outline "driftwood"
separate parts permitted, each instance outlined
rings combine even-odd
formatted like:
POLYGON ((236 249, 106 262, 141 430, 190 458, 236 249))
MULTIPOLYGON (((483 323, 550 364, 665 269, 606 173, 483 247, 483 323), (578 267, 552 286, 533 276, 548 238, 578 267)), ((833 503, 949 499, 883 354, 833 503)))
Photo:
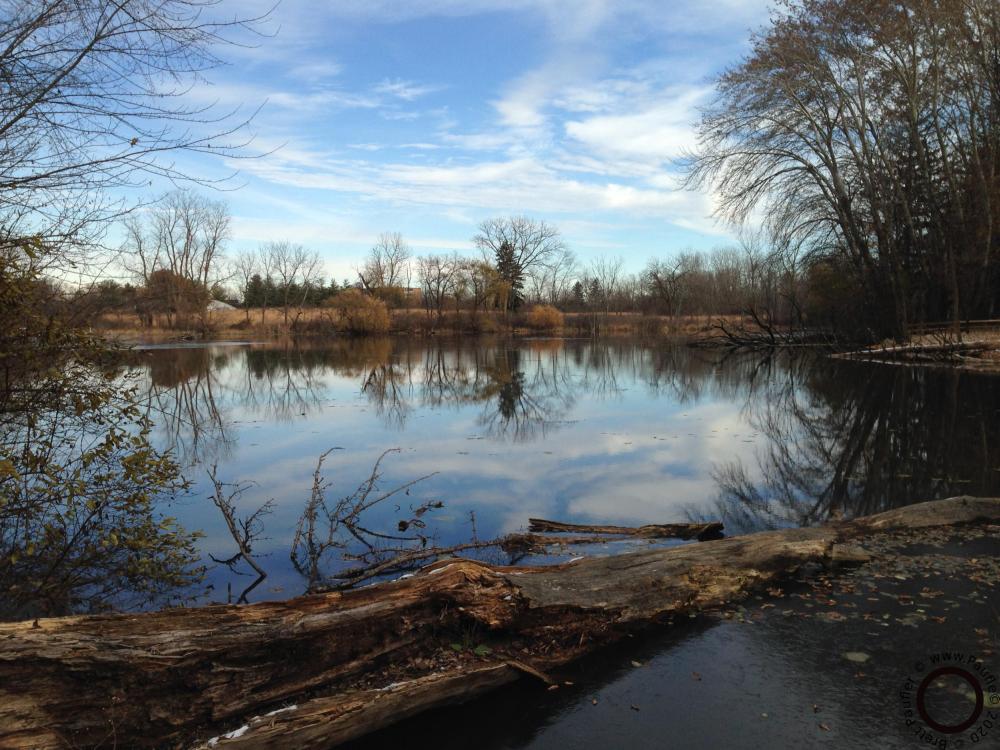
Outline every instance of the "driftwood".
POLYGON ((635 527, 572 524, 543 519, 529 518, 529 532, 563 532, 593 534, 623 535, 646 538, 664 538, 697 539, 717 538, 724 528, 721 522, 662 524, 653 524, 635 527))
POLYGON ((789 529, 537 568, 496 567, 461 559, 439 561, 408 578, 362 589, 245 606, 216 606, 133 615, 67 617, 0 625, 0 747, 190 746, 226 731, 231 735, 212 741, 215 748, 333 747, 428 708, 461 701, 529 673, 540 675, 639 627, 723 605, 788 574, 808 562, 847 563, 865 558, 851 540, 876 531, 1000 519, 1000 499, 952 498, 821 528, 789 529))
POLYGON ((925 361, 945 361, 970 355, 980 354, 995 348, 995 344, 982 341, 943 341, 924 344, 904 344, 900 345, 872 347, 833 355, 835 358, 852 359, 900 360, 925 361))

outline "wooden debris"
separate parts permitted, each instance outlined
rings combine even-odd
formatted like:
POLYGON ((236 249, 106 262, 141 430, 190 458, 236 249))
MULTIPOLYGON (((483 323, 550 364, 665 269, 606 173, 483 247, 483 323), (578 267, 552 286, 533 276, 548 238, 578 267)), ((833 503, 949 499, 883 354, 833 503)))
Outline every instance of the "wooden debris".
POLYGON ((635 527, 572 524, 543 519, 531 518, 529 522, 529 532, 579 533, 590 534, 623 535, 646 538, 662 538, 701 539, 718 538, 724 528, 722 522, 662 524, 654 524, 635 527))

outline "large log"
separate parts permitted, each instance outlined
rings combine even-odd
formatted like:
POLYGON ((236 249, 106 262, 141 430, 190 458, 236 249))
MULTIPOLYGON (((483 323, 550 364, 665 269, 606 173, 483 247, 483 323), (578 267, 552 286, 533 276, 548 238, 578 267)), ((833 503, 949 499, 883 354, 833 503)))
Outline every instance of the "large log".
POLYGON ((1000 519, 1000 499, 952 498, 827 527, 782 530, 664 549, 654 549, 542 568, 496 567, 461 559, 439 561, 409 578, 362 589, 245 606, 216 606, 141 614, 57 618, 0 625, 0 747, 92 747, 103 743, 129 747, 180 746, 229 730, 233 736, 214 741, 216 747, 332 747, 425 709, 461 700, 530 672, 554 668, 640 626, 723 605, 811 561, 826 563, 858 559, 853 538, 886 530, 1000 519))
POLYGON ((529 518, 529 532, 566 532, 588 534, 622 535, 644 538, 665 538, 694 539, 702 540, 720 537, 724 527, 721 522, 661 524, 652 524, 636 527, 574 524, 535 518, 529 518))

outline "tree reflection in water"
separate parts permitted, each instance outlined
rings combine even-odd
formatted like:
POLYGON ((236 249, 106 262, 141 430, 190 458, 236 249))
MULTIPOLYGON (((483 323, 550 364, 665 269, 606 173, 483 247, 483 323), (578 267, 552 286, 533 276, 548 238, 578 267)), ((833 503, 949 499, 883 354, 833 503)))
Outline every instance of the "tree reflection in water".
POLYGON ((786 525, 814 525, 833 517, 865 515, 920 501, 963 494, 996 495, 1000 489, 1000 382, 996 377, 948 370, 888 366, 824 359, 783 357, 769 362, 767 376, 756 378, 745 399, 745 409, 751 424, 768 441, 757 454, 756 472, 740 461, 720 462, 713 475, 721 490, 717 508, 730 528, 748 530, 786 525))
MULTIPOLYGON (((339 339, 323 343, 155 350, 136 355, 133 364, 147 372, 149 412, 163 441, 188 465, 218 460, 236 450, 236 419, 287 423, 330 407, 332 383, 349 384, 386 429, 407 431, 415 417, 450 410, 470 412, 478 437, 522 447, 547 440, 558 429, 577 441, 590 441, 592 424, 575 422, 597 403, 607 419, 621 402, 625 414, 643 413, 655 426, 658 413, 665 428, 681 432, 675 411, 716 403, 732 425, 757 432, 743 451, 739 439, 724 444, 693 440, 675 451, 698 450, 691 465, 678 468, 667 444, 644 465, 608 462, 608 472, 648 470, 655 479, 662 470, 667 495, 672 477, 711 475, 716 491, 689 500, 691 519, 720 518, 730 533, 789 525, 822 523, 832 516, 857 516, 917 501, 958 494, 1000 495, 999 419, 1000 399, 996 377, 838 361, 811 355, 742 356, 691 349, 679 345, 621 340, 477 340, 339 339)), ((473 488, 478 466, 470 458, 463 481, 473 488)), ((315 446, 317 455, 330 445, 315 446)))

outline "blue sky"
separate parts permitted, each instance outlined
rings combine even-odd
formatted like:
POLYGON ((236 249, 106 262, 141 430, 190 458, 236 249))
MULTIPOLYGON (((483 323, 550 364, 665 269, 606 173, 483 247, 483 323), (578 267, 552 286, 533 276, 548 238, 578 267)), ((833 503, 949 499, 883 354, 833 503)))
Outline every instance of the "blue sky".
POLYGON ((234 216, 232 250, 254 247, 266 240, 289 239, 321 252, 332 276, 348 277, 381 231, 400 231, 418 253, 470 249, 477 223, 496 214, 523 213, 555 224, 584 263, 598 255, 621 256, 635 270, 652 255, 666 256, 687 248, 709 248, 730 242, 731 235, 711 218, 712 196, 678 190, 671 160, 693 145, 696 108, 710 96, 712 77, 745 53, 749 31, 766 22, 766 4, 760 0, 658 2, 647 0, 341 0, 330 2, 287 0, 274 11, 267 28, 276 34, 251 49, 227 49, 228 64, 191 92, 196 101, 247 110, 264 103, 252 126, 257 150, 274 151, 259 159, 230 164, 203 162, 195 166, 208 174, 237 165, 242 188, 225 195, 234 216))

